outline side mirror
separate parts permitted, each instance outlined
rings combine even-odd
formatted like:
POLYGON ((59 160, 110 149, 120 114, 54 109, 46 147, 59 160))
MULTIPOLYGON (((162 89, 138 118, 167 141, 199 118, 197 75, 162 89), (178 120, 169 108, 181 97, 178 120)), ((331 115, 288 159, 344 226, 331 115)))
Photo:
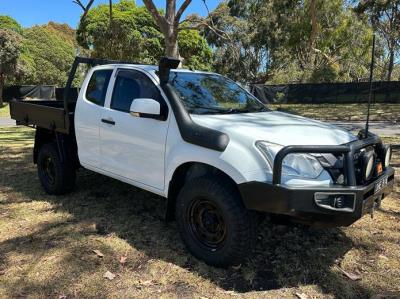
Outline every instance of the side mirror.
POLYGON ((130 109, 130 113, 132 116, 139 117, 143 116, 146 117, 151 117, 160 116, 161 112, 161 110, 160 103, 154 100, 155 99, 144 98, 140 98, 138 99, 134 99, 131 105, 130 109))

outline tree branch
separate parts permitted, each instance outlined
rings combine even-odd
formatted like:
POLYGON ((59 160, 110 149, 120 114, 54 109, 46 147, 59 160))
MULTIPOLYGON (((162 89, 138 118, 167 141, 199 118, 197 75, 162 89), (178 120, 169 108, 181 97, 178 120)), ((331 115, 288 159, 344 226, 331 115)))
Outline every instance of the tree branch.
POLYGON ((161 30, 163 30, 166 24, 166 19, 160 15, 155 5, 152 0, 143 0, 143 2, 145 5, 147 9, 152 15, 153 17, 157 22, 160 27, 161 30))
POLYGON ((192 0, 185 0, 183 4, 181 6, 177 12, 175 16, 175 23, 178 24, 184 12, 190 4, 191 4, 192 0))
POLYGON ((82 4, 80 0, 73 0, 75 1, 71 1, 76 4, 82 8, 84 11, 86 9, 84 5, 82 4))
POLYGON ((81 0, 73 0, 72 2, 76 4, 80 7, 81 7, 83 11, 84 11, 82 16, 81 17, 81 21, 85 19, 90 9, 94 2, 94 0, 89 0, 88 4, 86 6, 82 4, 81 0))

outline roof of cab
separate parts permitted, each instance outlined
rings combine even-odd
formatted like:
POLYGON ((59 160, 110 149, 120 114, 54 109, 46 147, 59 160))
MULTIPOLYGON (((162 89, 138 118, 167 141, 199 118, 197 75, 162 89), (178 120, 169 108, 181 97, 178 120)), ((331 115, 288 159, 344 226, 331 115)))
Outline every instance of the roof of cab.
MULTIPOLYGON (((158 71, 159 67, 155 65, 151 65, 131 64, 109 64, 107 65, 102 65, 94 67, 97 68, 103 68, 109 66, 107 67, 120 68, 134 68, 143 70, 149 72, 154 72, 158 71)), ((212 74, 209 72, 201 71, 185 69, 181 68, 180 69, 172 70, 174 71, 192 73, 197 73, 212 74)))

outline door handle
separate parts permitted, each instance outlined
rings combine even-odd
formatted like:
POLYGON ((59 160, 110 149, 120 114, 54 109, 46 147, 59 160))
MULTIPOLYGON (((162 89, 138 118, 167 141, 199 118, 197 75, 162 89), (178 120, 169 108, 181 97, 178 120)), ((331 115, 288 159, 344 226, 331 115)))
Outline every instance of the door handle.
POLYGON ((106 123, 104 124, 115 125, 116 124, 115 121, 114 121, 111 119, 101 119, 101 122, 106 123))

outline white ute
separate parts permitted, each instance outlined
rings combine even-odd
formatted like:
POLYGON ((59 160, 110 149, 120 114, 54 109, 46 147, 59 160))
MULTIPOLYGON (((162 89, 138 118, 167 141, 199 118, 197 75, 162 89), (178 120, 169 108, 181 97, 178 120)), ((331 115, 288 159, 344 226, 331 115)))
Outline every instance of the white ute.
POLYGON ((50 194, 62 194, 73 190, 76 169, 82 167, 138 187, 167 198, 167 220, 176 219, 183 240, 189 250, 197 257, 212 265, 224 267, 242 262, 248 256, 256 238, 258 214, 267 213, 289 216, 304 223, 322 226, 339 226, 351 224, 373 209, 393 189, 394 171, 390 166, 391 149, 372 134, 356 136, 335 126, 298 116, 269 110, 257 99, 234 82, 218 74, 177 69, 177 60, 163 58, 159 66, 124 64, 77 58, 70 76, 64 101, 53 103, 12 102, 11 114, 20 124, 37 126, 34 156, 42 186, 50 194), (68 91, 79 62, 98 65, 90 70, 75 101, 69 99, 68 91))

